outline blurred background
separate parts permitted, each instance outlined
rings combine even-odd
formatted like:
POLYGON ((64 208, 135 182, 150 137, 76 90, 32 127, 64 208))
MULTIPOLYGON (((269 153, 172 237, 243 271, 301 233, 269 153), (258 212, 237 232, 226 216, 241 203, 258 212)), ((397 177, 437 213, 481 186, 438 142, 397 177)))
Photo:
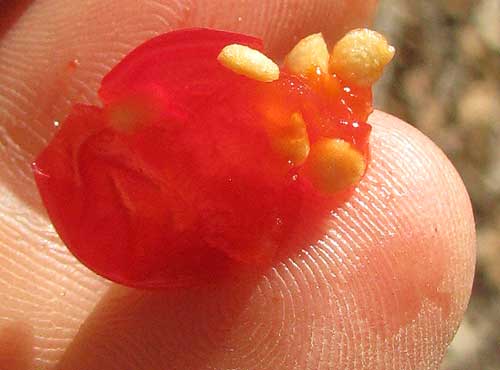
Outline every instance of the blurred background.
POLYGON ((376 106, 413 124, 440 146, 457 168, 467 187, 473 203, 478 233, 478 262, 472 296, 466 317, 449 350, 441 370, 500 370, 500 0, 381 0, 375 29, 386 35, 397 51, 395 60, 375 89, 376 106))

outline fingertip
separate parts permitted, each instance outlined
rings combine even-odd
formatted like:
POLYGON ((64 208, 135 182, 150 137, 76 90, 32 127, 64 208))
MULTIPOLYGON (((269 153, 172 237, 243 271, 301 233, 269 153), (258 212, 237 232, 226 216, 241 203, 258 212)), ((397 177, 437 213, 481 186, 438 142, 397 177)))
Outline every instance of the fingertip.
MULTIPOLYGON (((289 289, 292 307, 305 306, 317 316, 330 317, 327 321, 344 339, 344 345, 333 335, 315 333, 322 340, 331 344, 331 350, 346 361, 343 368, 356 369, 360 360, 364 368, 388 369, 392 368, 433 369, 438 367, 465 311, 471 291, 475 260, 475 233, 472 209, 467 192, 459 175, 444 154, 434 143, 413 127, 395 117, 376 111, 369 120, 373 127, 370 143, 372 159, 367 172, 353 195, 344 206, 332 213, 328 231, 323 238, 276 270, 289 289)), ((304 314, 304 326, 311 318, 304 314)))
POLYGON ((434 284, 435 297, 441 297, 441 302, 447 301, 443 306, 443 312, 451 319, 450 327, 457 327, 466 308, 472 287, 475 265, 476 244, 475 225, 471 203, 467 190, 460 176, 446 155, 427 137, 414 127, 395 117, 376 110, 368 120, 373 126, 373 149, 376 153, 373 167, 379 178, 386 177, 386 182, 390 183, 400 196, 398 208, 408 234, 409 254, 403 253, 400 258, 407 259, 410 254, 416 274, 422 276, 421 281, 429 286, 434 284), (438 280, 432 281, 433 276, 438 280))

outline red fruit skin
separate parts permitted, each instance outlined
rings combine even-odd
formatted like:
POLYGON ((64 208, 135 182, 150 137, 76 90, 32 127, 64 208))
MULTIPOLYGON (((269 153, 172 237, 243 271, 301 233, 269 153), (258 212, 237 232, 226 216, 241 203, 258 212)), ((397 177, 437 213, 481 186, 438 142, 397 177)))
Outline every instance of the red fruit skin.
POLYGON ((223 47, 233 43, 238 43, 259 50, 263 50, 263 44, 261 40, 250 36, 223 31, 196 28, 175 31, 155 37, 136 48, 119 63, 103 78, 99 94, 104 104, 108 104, 138 87, 150 84, 162 86, 175 94, 176 101, 181 102, 187 99, 186 103, 190 104, 189 99, 199 91, 220 89, 220 84, 226 84, 224 78, 229 72, 220 66, 216 59, 223 47))
POLYGON ((289 166, 273 149, 266 129, 269 125, 269 107, 286 118, 295 112, 303 113, 311 143, 324 136, 346 139, 368 159, 369 125, 363 122, 371 108, 371 91, 352 88, 335 105, 306 81, 282 72, 279 80, 272 83, 261 83, 236 74, 220 65, 216 59, 223 46, 237 42, 261 50, 263 42, 253 37, 215 30, 191 29, 173 32, 154 38, 135 49, 104 77, 99 91, 104 107, 76 105, 56 135, 33 164, 35 179, 50 218, 61 238, 76 257, 93 271, 115 282, 141 288, 161 288, 198 285, 240 276, 246 271, 267 266, 279 257, 305 246, 306 240, 316 238, 311 232, 329 212, 349 196, 352 188, 332 196, 320 193, 301 176, 300 167, 289 166))

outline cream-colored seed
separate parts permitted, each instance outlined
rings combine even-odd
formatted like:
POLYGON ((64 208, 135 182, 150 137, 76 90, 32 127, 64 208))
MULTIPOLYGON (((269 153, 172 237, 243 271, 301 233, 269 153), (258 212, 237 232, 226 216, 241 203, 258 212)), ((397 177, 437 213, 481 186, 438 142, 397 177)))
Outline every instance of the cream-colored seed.
POLYGON ((366 165, 365 161, 361 153, 352 147, 351 144, 341 139, 322 138, 312 145, 305 167, 305 174, 316 188, 327 193, 334 193, 345 189, 359 182, 365 171, 366 165))
POLYGON ((301 165, 306 159, 309 153, 310 147, 306 125, 301 113, 295 111, 291 116, 288 122, 276 126, 269 130, 269 133, 272 147, 285 160, 296 166, 301 165))
POLYGON ((247 46, 238 44, 232 44, 223 48, 217 59, 222 65, 236 73, 258 81, 267 82, 271 82, 277 80, 279 77, 279 66, 258 50, 253 49, 247 46))
POLYGON ((321 33, 317 33, 308 36, 299 41, 293 49, 288 54, 285 58, 284 65, 291 73, 298 75, 306 75, 316 71, 317 67, 321 72, 326 73, 328 72, 328 68, 329 54, 326 43, 321 33))
POLYGON ((333 49, 330 57, 329 72, 337 74, 342 80, 361 86, 369 86, 376 82, 381 76, 384 68, 393 58, 395 51, 394 47, 389 45, 384 36, 372 30, 366 29, 356 29, 349 32, 340 40, 336 44, 333 49))

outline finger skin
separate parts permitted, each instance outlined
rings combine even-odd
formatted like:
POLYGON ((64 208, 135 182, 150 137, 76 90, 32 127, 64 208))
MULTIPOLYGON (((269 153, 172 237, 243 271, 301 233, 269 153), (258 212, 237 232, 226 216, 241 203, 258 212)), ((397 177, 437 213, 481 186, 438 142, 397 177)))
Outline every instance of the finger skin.
POLYGON ((52 120, 62 120, 73 101, 96 102, 95 93, 101 78, 128 50, 152 36, 178 26, 200 25, 270 33, 272 54, 281 55, 279 35, 291 35, 290 27, 299 27, 297 34, 318 31, 315 25, 326 25, 332 38, 344 8, 332 2, 319 1, 307 11, 311 21, 301 27, 292 22, 303 2, 278 2, 273 20, 254 13, 256 6, 240 7, 242 20, 219 16, 222 7, 212 7, 213 16, 198 15, 182 24, 186 11, 179 3, 153 2, 85 2, 85 9, 77 2, 35 2, 0 41, 0 168, 3 174, 0 191, 0 302, 0 327, 14 321, 26 322, 33 334, 33 367, 71 369, 156 369, 436 369, 465 309, 471 286, 474 262, 474 228, 470 204, 462 182, 444 155, 427 139, 403 122, 381 113, 373 114, 372 164, 353 199, 327 221, 321 240, 284 260, 251 283, 227 283, 224 287, 150 293, 111 286, 76 262, 55 235, 42 210, 28 170, 28 163, 53 133, 52 120))

